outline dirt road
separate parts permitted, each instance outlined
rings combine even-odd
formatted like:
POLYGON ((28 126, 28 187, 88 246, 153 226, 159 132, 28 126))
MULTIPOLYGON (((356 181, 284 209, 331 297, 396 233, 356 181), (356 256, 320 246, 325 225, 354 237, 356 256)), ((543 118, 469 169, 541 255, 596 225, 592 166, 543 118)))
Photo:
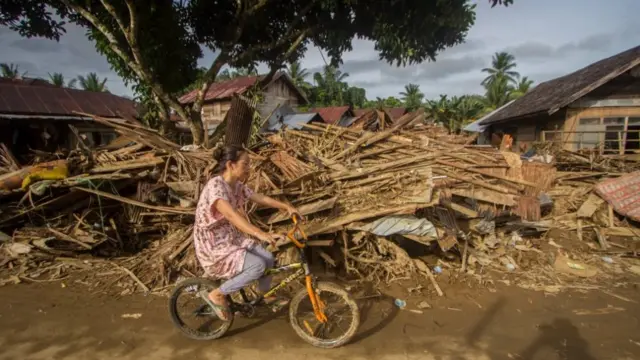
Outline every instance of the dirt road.
MULTIPOLYGON (((164 298, 153 296, 130 296, 118 299, 108 296, 98 296, 86 293, 83 286, 52 283, 0 287, 0 359, 69 359, 73 360, 114 359, 270 359, 287 360, 307 357, 315 359, 423 359, 427 360, 500 359, 573 359, 577 360, 640 359, 640 304, 621 300, 601 292, 577 293, 550 296, 514 288, 504 288, 496 293, 483 293, 472 298, 467 294, 460 293, 433 302, 433 308, 419 314, 394 308, 391 299, 368 300, 362 303, 364 321, 357 339, 348 346, 333 350, 321 350, 310 347, 295 336, 284 316, 238 321, 228 336, 217 341, 199 342, 186 339, 173 329, 168 317, 164 298), (122 318, 123 314, 143 314, 139 319, 122 318)), ((615 292, 633 300, 640 300, 640 289, 615 292)), ((408 309, 415 309, 416 299, 408 298, 408 309)))

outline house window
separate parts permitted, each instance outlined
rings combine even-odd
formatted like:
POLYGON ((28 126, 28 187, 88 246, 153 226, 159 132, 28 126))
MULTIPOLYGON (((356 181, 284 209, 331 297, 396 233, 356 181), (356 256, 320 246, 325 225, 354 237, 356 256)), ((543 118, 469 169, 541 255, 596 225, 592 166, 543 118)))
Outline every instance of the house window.
POLYGON ((594 148, 598 146, 601 142, 600 136, 601 132, 605 130, 605 127, 601 123, 601 118, 580 118, 578 123, 577 130, 576 138, 577 144, 577 149, 594 148))
POLYGON ((578 125, 576 131, 574 148, 578 149, 595 148, 601 148, 604 153, 609 154, 619 154, 636 150, 640 150, 640 117, 609 116, 600 118, 582 118, 578 119, 578 125))
POLYGON ((621 145, 624 149, 624 142, 626 135, 624 132, 625 130, 625 117, 607 117, 603 119, 603 124, 605 127, 605 137, 604 148, 606 152, 619 152, 621 145))

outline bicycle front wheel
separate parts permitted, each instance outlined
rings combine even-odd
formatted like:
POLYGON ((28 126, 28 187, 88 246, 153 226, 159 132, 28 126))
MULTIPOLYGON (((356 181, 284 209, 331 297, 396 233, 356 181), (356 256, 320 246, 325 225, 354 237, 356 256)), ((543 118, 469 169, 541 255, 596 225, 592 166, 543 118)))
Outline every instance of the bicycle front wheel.
POLYGON ((357 331, 360 321, 360 314, 358 306, 346 290, 336 284, 327 282, 318 282, 316 292, 320 300, 324 305, 324 312, 328 321, 324 323, 317 320, 307 290, 303 289, 295 295, 291 301, 289 311, 290 321, 295 332, 304 340, 314 346, 324 348, 335 348, 341 346, 350 341, 357 331))
POLYGON ((203 291, 208 293, 218 287, 218 283, 211 280, 199 278, 191 278, 177 284, 171 294, 169 301, 169 310, 172 322, 184 335, 192 339, 199 340, 213 340, 221 337, 228 331, 232 324, 233 316, 231 321, 223 321, 218 318, 213 310, 200 295, 199 293, 203 291))

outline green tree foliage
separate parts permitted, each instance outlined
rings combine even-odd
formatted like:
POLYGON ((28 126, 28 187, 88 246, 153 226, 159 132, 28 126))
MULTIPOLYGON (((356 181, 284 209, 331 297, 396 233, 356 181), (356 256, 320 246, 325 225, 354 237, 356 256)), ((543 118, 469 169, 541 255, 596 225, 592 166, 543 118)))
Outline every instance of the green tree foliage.
MULTIPOLYGON (((349 0, 283 1, 253 0, 105 0, 97 1, 75 0, 6 0, 0 9, 0 25, 5 25, 25 36, 41 36, 57 39, 63 34, 65 22, 71 22, 87 28, 89 37, 115 70, 145 102, 156 105, 160 114, 166 118, 168 106, 173 108, 181 118, 189 123, 196 143, 202 143, 203 132, 200 114, 206 91, 223 67, 244 68, 263 61, 271 68, 270 75, 287 63, 299 60, 311 44, 328 53, 334 65, 339 63, 344 52, 352 49, 351 42, 355 36, 373 41, 381 59, 394 64, 414 64, 433 58, 444 49, 462 42, 475 19, 475 6, 464 0, 353 1, 349 0), (197 78, 197 62, 204 46, 217 54, 204 75, 194 104, 185 108, 176 97, 197 78)), ((493 5, 510 4, 513 0, 488 0, 493 5)))
POLYGON ((526 76, 524 76, 519 80, 514 89, 511 95, 512 98, 518 98, 522 96, 528 92, 531 88, 534 82, 534 81, 530 79, 526 76))
POLYGON ((411 84, 405 85, 404 91, 400 93, 403 102, 408 111, 412 111, 422 106, 424 95, 419 89, 419 85, 409 83, 411 84))
POLYGON ((26 71, 22 73, 21 73, 18 65, 11 63, 0 63, 0 70, 2 77, 7 78, 15 79, 19 79, 25 77, 27 73, 26 71))
POLYGON ((534 82, 527 77, 520 78, 520 74, 515 70, 516 66, 515 57, 511 54, 504 52, 494 54, 492 61, 492 67, 481 70, 489 74, 481 83, 485 88, 485 109, 487 112, 492 111, 506 104, 510 101, 524 95, 531 87, 534 82))
POLYGON ((53 85, 59 87, 71 88, 71 89, 75 88, 77 81, 77 79, 71 79, 67 82, 64 77, 65 76, 61 73, 49 73, 48 76, 49 76, 49 80, 48 81, 53 85))
POLYGON ((441 95, 438 100, 427 101, 425 108, 426 110, 436 122, 442 123, 448 129, 450 133, 459 133, 463 126, 477 119, 484 111, 485 107, 481 97, 470 95, 465 95, 458 97, 455 96, 450 98, 446 95, 441 95))
POLYGON ((86 76, 80 75, 77 78, 78 83, 80 88, 87 91, 100 92, 109 92, 106 86, 107 78, 101 80, 96 73, 88 73, 86 76))
POLYGON ((482 69, 482 71, 490 74, 482 81, 482 85, 486 86, 490 86, 492 83, 501 79, 506 79, 510 83, 516 83, 520 76, 520 74, 514 70, 516 66, 515 58, 513 55, 506 52, 501 52, 499 53, 495 53, 492 60, 492 67, 482 69))
POLYGON ((353 87, 349 86, 346 91, 344 95, 345 103, 355 108, 363 108, 367 100, 366 97, 366 89, 358 87, 353 87))
POLYGON ((302 67, 301 63, 297 61, 291 63, 287 69, 287 73, 288 75, 296 86, 302 89, 307 87, 308 83, 305 79, 310 75, 307 69, 302 67))
POLYGON ((341 72, 338 68, 331 66, 325 66, 322 73, 318 72, 314 73, 313 76, 315 87, 311 90, 310 101, 317 106, 337 106, 345 104, 345 94, 348 88, 348 86, 345 80, 350 74, 341 72))

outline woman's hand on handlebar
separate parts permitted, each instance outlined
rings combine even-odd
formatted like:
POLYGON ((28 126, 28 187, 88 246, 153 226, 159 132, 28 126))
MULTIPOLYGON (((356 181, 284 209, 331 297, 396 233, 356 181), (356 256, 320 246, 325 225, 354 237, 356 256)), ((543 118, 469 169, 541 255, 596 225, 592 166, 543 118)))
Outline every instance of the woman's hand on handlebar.
POLYGON ((289 205, 286 210, 288 214, 291 218, 296 217, 300 221, 304 221, 304 217, 302 216, 298 210, 298 209, 293 206, 289 205))
POLYGON ((268 243, 273 246, 275 247, 278 240, 280 240, 284 239, 284 236, 280 234, 272 234, 264 232, 262 232, 256 236, 261 242, 268 243))

